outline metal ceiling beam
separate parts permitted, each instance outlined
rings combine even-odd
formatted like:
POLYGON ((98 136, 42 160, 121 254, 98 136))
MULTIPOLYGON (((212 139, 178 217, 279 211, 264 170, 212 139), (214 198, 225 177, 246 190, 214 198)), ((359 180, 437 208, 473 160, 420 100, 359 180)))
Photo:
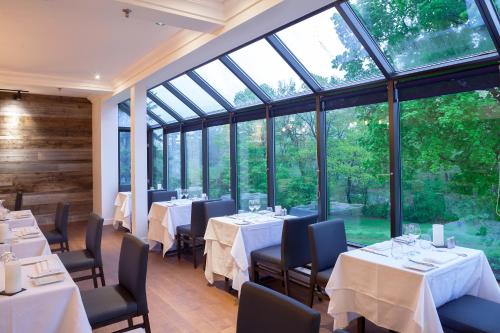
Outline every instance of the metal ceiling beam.
POLYGON ((312 75, 296 57, 277 35, 273 34, 266 37, 266 39, 276 51, 294 71, 314 93, 320 93, 323 89, 312 75))
POLYGON ((227 110, 225 111, 230 111, 234 110, 234 108, 229 101, 228 101, 216 90, 205 80, 197 73, 193 70, 194 71, 186 72, 187 76, 191 78, 196 83, 207 93, 224 108, 227 110))
POLYGON ((194 112, 200 117, 202 118, 206 116, 206 113, 181 92, 174 86, 169 82, 164 82, 163 85, 169 91, 186 105, 194 112))
POLYGON ((335 7, 346 23, 351 30, 370 56, 384 76, 389 79, 396 73, 393 67, 389 62, 380 48, 364 25, 357 16, 350 5, 346 2, 335 2, 335 7))
POLYGON ((476 4, 477 5, 482 18, 486 26, 496 48, 497 51, 500 55, 500 19, 494 4, 491 0, 475 0, 476 4))
MULTIPOLYGON (((147 115, 157 122, 159 124, 162 126, 166 125, 166 123, 159 117, 148 109, 147 110, 147 115)), ((147 125, 150 127, 152 126, 147 125)))
POLYGON ((149 91, 147 93, 147 97, 149 98, 168 113, 176 120, 179 122, 183 122, 183 118, 167 105, 159 98, 155 95, 149 91))
POLYGON ((254 93, 263 103, 268 104, 271 102, 271 98, 265 93, 253 79, 249 76, 227 55, 222 55, 219 59, 228 69, 242 81, 244 85, 254 93))

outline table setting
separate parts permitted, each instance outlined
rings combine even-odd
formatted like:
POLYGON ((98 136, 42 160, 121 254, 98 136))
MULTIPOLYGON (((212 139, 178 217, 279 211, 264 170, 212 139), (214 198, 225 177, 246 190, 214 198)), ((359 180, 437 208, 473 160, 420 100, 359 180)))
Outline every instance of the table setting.
POLYGON ((8 224, 11 228, 26 227, 35 225, 36 221, 31 211, 29 210, 24 210, 20 211, 6 211, 0 212, 0 223, 4 223, 8 224))
POLYGON ((11 252, 15 254, 17 258, 23 258, 44 255, 51 253, 50 247, 46 239, 35 221, 35 225, 32 226, 18 227, 11 228, 9 224, 0 222, 0 254, 7 252, 11 252))

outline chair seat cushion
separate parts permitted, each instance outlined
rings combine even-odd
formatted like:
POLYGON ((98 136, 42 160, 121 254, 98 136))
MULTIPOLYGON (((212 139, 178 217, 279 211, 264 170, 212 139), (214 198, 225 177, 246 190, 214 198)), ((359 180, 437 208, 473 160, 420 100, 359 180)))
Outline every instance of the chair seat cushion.
POLYGON ((48 231, 43 231, 43 233, 49 244, 56 244, 61 243, 66 241, 68 240, 64 239, 63 235, 56 230, 50 230, 48 231))
POLYGON ((101 323, 111 321, 128 316, 136 316, 138 311, 137 305, 131 294, 118 284, 113 286, 108 286, 95 289, 85 290, 81 291, 81 295, 84 307, 89 321, 92 327, 94 327, 101 323))
POLYGON ((97 264, 94 258, 91 253, 87 250, 82 250, 80 251, 72 251, 60 253, 58 255, 65 267, 69 272, 73 272, 90 269, 97 266, 97 264))
POLYGON ((333 267, 326 269, 317 273, 316 280, 318 285, 319 285, 322 287, 326 287, 326 285, 327 285, 333 270, 333 267))
POLYGON ((183 225, 177 226, 176 231, 177 229, 177 234, 188 235, 192 234, 191 233, 191 224, 185 224, 187 225, 183 225))
POLYGON ((465 295, 438 308, 438 313, 442 326, 459 332, 481 333, 486 332, 500 332, 500 304, 473 296, 465 295))
POLYGON ((277 265, 281 265, 281 245, 277 245, 275 246, 267 247, 262 249, 256 250, 251 253, 251 258, 253 262, 266 262, 271 263, 277 265))

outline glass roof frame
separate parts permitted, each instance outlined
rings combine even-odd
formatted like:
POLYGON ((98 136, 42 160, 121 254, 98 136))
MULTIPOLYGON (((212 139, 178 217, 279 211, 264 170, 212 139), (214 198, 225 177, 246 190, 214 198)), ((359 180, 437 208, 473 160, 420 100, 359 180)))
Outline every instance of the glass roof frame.
MULTIPOLYGON (((341 90, 347 87, 354 88, 365 85, 366 83, 380 81, 380 78, 369 78, 364 81, 352 82, 335 87, 326 89, 321 86, 312 74, 300 61, 278 36, 278 32, 333 7, 337 10, 345 23, 368 54, 382 74, 386 81, 417 76, 480 62, 494 61, 500 59, 500 19, 494 4, 492 0, 474 0, 497 52, 489 52, 435 63, 411 69, 397 71, 391 63, 365 25, 355 12, 347 0, 343 1, 337 1, 273 31, 187 71, 162 83, 165 88, 190 108, 200 118, 190 119, 185 119, 155 96, 148 91, 148 97, 167 112, 180 123, 201 121, 206 118, 217 117, 227 114, 244 112, 249 109, 262 108, 262 104, 239 108, 234 106, 194 70, 217 59, 242 82, 241 83, 260 99, 264 105, 277 104, 300 96, 290 97, 283 99, 273 100, 228 54, 263 39, 269 43, 273 49, 286 63, 311 91, 313 95, 341 90), (191 99, 176 88, 170 81, 182 75, 186 75, 227 111, 213 114, 206 113, 191 99)), ((163 122, 158 122, 163 126, 168 125, 163 122)))

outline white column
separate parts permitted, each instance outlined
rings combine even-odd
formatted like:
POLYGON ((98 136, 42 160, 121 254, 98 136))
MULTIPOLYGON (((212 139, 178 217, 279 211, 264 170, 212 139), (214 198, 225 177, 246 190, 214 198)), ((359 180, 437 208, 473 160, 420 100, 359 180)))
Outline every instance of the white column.
POLYGON ((131 133, 131 180, 132 202, 132 231, 135 236, 142 238, 146 238, 147 234, 147 213, 147 144, 146 99, 146 88, 140 83, 130 88, 130 93, 131 99, 130 103, 131 133))
POLYGON ((114 212, 114 202, 118 189, 118 108, 116 103, 95 98, 91 100, 92 104, 92 160, 93 182, 93 211, 103 217, 106 224, 112 223, 114 212))

